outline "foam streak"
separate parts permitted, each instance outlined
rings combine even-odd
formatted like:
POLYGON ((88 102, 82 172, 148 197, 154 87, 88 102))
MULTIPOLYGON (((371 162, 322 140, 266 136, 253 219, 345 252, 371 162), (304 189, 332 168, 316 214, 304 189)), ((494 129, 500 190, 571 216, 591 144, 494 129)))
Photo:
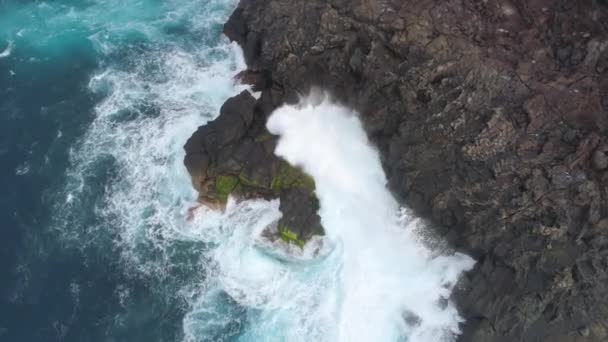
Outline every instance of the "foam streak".
POLYGON ((13 42, 11 41, 9 41, 7 47, 1 52, 0 53, 0 59, 9 57, 11 55, 13 47, 13 42))

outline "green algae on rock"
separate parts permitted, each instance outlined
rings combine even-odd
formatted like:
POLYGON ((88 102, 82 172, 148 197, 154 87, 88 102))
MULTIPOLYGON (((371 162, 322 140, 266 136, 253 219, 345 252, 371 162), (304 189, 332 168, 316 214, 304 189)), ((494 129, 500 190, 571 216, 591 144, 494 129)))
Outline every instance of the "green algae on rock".
POLYGON ((277 138, 268 132, 265 126, 267 112, 259 110, 266 98, 254 99, 249 92, 245 91, 227 101, 220 111, 220 115, 217 119, 198 129, 185 145, 186 155, 184 162, 192 178, 194 187, 198 190, 201 203, 219 208, 224 208, 230 196, 242 199, 260 198, 269 199, 280 198, 280 209, 283 215, 278 224, 282 229, 275 233, 277 238, 302 247, 312 236, 324 234, 318 214, 318 201, 316 197, 314 180, 301 169, 274 155, 277 138))
POLYGON ((229 195, 234 191, 238 184, 238 177, 231 175, 219 175, 216 179, 215 185, 217 194, 217 199, 223 202, 227 201, 229 195))
POLYGON ((302 248, 304 247, 305 243, 305 241, 299 238, 299 236, 288 227, 283 225, 279 224, 278 229, 280 238, 284 241, 291 244, 294 244, 302 248))
POLYGON ((271 189, 276 192, 278 192, 292 188, 303 188, 308 190, 311 194, 314 193, 315 187, 314 179, 302 171, 299 167, 295 167, 291 165, 286 161, 282 161, 279 166, 279 169, 271 184, 271 189))

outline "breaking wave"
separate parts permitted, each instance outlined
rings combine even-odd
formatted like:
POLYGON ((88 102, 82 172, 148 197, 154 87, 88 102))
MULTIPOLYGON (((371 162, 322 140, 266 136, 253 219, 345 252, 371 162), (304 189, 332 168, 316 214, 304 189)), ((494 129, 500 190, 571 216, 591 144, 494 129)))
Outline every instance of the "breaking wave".
MULTIPOLYGON (((55 229, 67 244, 117 256, 129 276, 146 278, 161 300, 184 301, 183 337, 185 341, 393 341, 438 341, 458 333, 459 315, 447 299, 460 273, 472 266, 472 260, 462 254, 436 255, 420 242, 416 232, 422 224, 401 210, 385 188, 385 180, 376 150, 371 148, 354 112, 325 100, 280 108, 269 121, 268 128, 282 137, 276 153, 304 169, 316 179, 323 223, 327 231, 326 250, 317 257, 287 259, 276 255, 260 238, 261 230, 279 218, 278 201, 230 201, 224 214, 200 209, 191 223, 186 220, 188 209, 195 204, 196 196, 182 162, 184 154, 182 146, 196 127, 214 118, 225 100, 246 88, 235 84, 232 77, 245 66, 239 48, 220 38, 221 24, 235 5, 234 1, 171 1, 162 6, 153 1, 141 8, 116 2, 106 18, 95 16, 95 6, 72 9, 72 16, 50 22, 61 27, 74 20, 84 24, 86 34, 102 58, 98 72, 92 76, 87 88, 98 100, 93 119, 84 136, 71 150, 66 184, 56 207, 55 229)), ((52 44, 52 40, 38 39, 43 29, 26 28, 23 38, 52 44)), ((121 302, 131 294, 129 288, 118 288, 121 302)), ((44 14, 53 10, 53 6, 36 8, 44 14)))

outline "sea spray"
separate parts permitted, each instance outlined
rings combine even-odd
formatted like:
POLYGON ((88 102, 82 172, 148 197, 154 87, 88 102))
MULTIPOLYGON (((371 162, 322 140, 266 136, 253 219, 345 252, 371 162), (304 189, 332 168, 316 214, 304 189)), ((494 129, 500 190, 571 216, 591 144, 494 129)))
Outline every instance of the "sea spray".
MULTIPOLYGON (((329 241, 336 246, 334 251, 340 264, 336 279, 339 299, 334 302, 335 338, 339 341, 397 341, 404 338, 412 342, 451 340, 459 331, 459 323, 463 321, 448 298, 460 274, 473 266, 473 259, 459 253, 437 256, 421 242, 414 227, 416 221, 409 217, 398 216, 399 206, 386 187, 386 180, 377 151, 370 145, 356 113, 331 101, 324 94, 303 99, 298 105, 284 106, 276 110, 268 120, 267 127, 271 133, 281 135, 275 153, 294 165, 300 166, 315 179, 322 220, 329 241)), ((326 293, 318 295, 334 301, 332 294, 326 293)))

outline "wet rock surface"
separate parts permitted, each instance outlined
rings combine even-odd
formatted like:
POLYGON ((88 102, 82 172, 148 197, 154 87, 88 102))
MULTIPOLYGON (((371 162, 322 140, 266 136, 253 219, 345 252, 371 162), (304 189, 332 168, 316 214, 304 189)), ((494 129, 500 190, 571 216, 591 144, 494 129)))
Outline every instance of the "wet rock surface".
POLYGON ((280 198, 280 209, 283 215, 278 224, 280 234, 273 236, 301 246, 314 235, 322 235, 323 231, 317 211, 318 205, 314 192, 315 188, 314 181, 299 169, 290 165, 274 155, 277 139, 264 128, 269 111, 264 109, 265 99, 256 100, 247 90, 225 101, 220 111, 220 115, 213 121, 199 128, 190 138, 185 145, 186 155, 184 162, 192 178, 193 185, 199 192, 199 202, 212 208, 222 209, 231 195, 239 199, 263 198, 268 199, 280 198))
MULTIPOLYGON (((241 93, 238 105, 229 105, 217 121, 200 128, 188 142, 186 164, 200 190, 212 169, 268 187, 282 162, 272 155, 275 139, 260 141, 266 116, 281 103, 296 101, 299 94, 306 94, 312 85, 330 90, 339 100, 359 110, 369 136, 379 148, 391 191, 420 215, 432 221, 453 246, 472 255, 478 262, 476 268, 467 274, 455 296, 467 321, 461 341, 608 341, 608 51, 608 2, 601 0, 563 1, 488 0, 484 1, 298 0, 241 1, 225 28, 226 36, 242 45, 249 68, 247 77, 263 94, 257 102, 241 93)), ((282 207, 297 211, 296 201, 286 201, 282 207)))

